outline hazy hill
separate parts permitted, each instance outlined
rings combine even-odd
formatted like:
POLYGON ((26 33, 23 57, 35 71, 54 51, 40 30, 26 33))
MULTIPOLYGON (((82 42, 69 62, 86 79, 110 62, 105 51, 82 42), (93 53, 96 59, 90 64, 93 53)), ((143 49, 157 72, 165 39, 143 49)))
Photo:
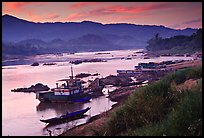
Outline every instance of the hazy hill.
MULTIPOLYGON (((63 23, 59 22, 51 23, 37 23, 24 20, 8 15, 4 15, 2 18, 2 38, 4 45, 3 54, 14 54, 10 46, 10 53, 5 53, 5 52, 10 44, 8 43, 12 42, 13 46, 18 48, 14 50, 21 50, 21 48, 27 48, 27 50, 32 49, 37 49, 37 51, 41 53, 48 52, 69 52, 84 51, 109 50, 122 49, 143 48, 147 45, 147 41, 151 38, 158 32, 163 38, 170 37, 177 35, 190 35, 197 31, 196 29, 191 29, 177 30, 169 28, 162 26, 139 25, 122 23, 114 24, 103 24, 89 21, 77 22, 69 22, 63 23)), ((32 51, 28 53, 32 53, 32 51)), ((23 54, 22 52, 19 53, 23 54)))

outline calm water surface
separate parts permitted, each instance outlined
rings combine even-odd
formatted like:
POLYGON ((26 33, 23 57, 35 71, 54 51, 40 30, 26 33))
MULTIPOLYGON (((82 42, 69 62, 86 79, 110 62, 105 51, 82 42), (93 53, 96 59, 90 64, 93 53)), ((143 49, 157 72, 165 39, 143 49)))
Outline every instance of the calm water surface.
POLYGON ((23 136, 30 135, 48 135, 47 129, 51 130, 53 135, 58 135, 70 128, 77 125, 85 123, 90 117, 111 109, 112 105, 116 104, 116 102, 111 101, 105 96, 100 96, 100 97, 91 99, 91 101, 86 103, 70 104, 51 104, 41 103, 36 99, 36 95, 33 93, 15 93, 11 92, 11 89, 22 87, 28 87, 39 82, 49 86, 50 88, 54 88, 57 80, 68 77, 70 74, 70 70, 71 64, 68 62, 77 59, 83 59, 98 58, 107 59, 107 62, 85 63, 77 65, 72 65, 74 70, 75 75, 82 72, 85 73, 100 73, 100 77, 104 77, 108 75, 116 75, 116 69, 134 69, 134 66, 141 62, 151 62, 149 61, 159 62, 169 60, 176 60, 180 59, 189 60, 193 58, 189 57, 160 57, 149 59, 143 59, 143 54, 138 54, 131 59, 133 60, 121 60, 122 57, 129 57, 138 50, 124 50, 122 51, 110 51, 109 50, 110 54, 96 54, 96 52, 91 52, 77 53, 73 55, 66 54, 58 55, 43 55, 34 57, 30 59, 29 58, 30 62, 37 61, 41 63, 50 62, 56 62, 58 65, 48 66, 44 66, 41 64, 35 67, 28 65, 3 66, 2 73, 2 134, 5 136, 10 136, 19 135, 23 136), (85 118, 70 122, 54 126, 47 126, 43 123, 38 120, 58 116, 64 114, 68 111, 70 112, 86 108, 88 106, 92 108, 85 114, 87 115, 85 118))

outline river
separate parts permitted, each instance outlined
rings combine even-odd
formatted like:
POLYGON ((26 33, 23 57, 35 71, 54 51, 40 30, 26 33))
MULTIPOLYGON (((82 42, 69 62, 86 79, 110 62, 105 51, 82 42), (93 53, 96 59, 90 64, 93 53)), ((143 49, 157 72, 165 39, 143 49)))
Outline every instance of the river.
POLYGON ((137 53, 137 56, 132 56, 136 52, 140 50, 119 50, 115 51, 105 51, 103 55, 96 52, 86 52, 71 54, 67 54, 65 53, 58 55, 49 54, 36 56, 25 59, 27 62, 21 60, 9 61, 3 61, 2 72, 2 136, 49 136, 47 129, 52 131, 52 135, 58 135, 62 133, 70 128, 75 126, 81 124, 85 123, 90 117, 111 109, 116 102, 109 100, 106 95, 96 98, 92 98, 90 102, 85 103, 71 104, 58 104, 40 103, 36 98, 35 93, 29 93, 11 92, 11 89, 22 87, 28 87, 39 82, 46 85, 53 89, 57 80, 68 77, 71 73, 70 70, 71 64, 68 62, 77 59, 86 59, 99 58, 107 60, 107 62, 84 63, 76 65, 72 65, 74 71, 74 75, 81 73, 98 73, 101 75, 98 77, 104 77, 110 75, 116 75, 116 69, 134 69, 134 66, 141 62, 158 62, 170 60, 191 60, 193 57, 159 57, 147 59, 144 59, 144 55, 141 53, 137 53), (38 120, 44 119, 62 115, 68 111, 70 112, 86 108, 87 106, 92 108, 85 114, 88 115, 84 118, 66 123, 48 127, 43 123, 38 120), (55 62, 57 65, 45 66, 42 65, 47 62, 55 62), (31 62, 32 63, 36 61, 41 64, 38 66, 30 66, 31 62), (126 60, 127 57, 131 57, 133 59, 126 60))

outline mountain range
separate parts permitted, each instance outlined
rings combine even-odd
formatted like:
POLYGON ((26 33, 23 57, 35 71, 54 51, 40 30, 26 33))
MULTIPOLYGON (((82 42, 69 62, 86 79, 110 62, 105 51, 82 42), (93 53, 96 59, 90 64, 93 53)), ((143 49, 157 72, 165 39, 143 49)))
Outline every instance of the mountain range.
POLYGON ((164 38, 168 38, 173 36, 180 35, 190 36, 197 31, 197 29, 187 28, 182 30, 178 30, 170 28, 164 26, 150 25, 140 25, 123 23, 111 24, 104 24, 90 21, 74 22, 54 22, 38 23, 25 20, 9 15, 2 15, 2 45, 3 55, 7 55, 18 54, 22 55, 27 54, 41 54, 45 53, 66 52, 92 51, 108 50, 129 49, 145 48, 147 41, 158 33, 164 38))

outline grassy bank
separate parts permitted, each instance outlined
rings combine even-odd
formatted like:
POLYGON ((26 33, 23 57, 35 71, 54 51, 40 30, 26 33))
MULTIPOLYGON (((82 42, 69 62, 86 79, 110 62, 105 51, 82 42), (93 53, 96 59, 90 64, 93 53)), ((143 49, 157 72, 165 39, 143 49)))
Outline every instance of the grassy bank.
POLYGON ((94 130, 94 135, 107 135, 116 136, 120 135, 137 136, 161 136, 165 135, 176 136, 198 136, 202 135, 202 67, 195 67, 181 70, 174 73, 169 74, 159 81, 155 82, 148 86, 141 88, 137 90, 129 97, 127 101, 114 112, 111 115, 104 125, 94 130))

